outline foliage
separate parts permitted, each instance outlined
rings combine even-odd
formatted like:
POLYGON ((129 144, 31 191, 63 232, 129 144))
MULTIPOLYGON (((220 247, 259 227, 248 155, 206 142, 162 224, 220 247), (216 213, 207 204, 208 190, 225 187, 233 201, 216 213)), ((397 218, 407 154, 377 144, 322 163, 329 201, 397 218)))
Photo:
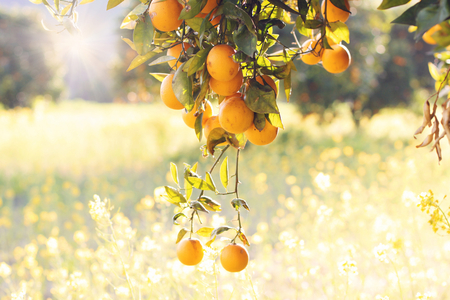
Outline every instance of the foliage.
MULTIPOLYGON (((447 48, 450 44, 450 23, 448 20, 450 17, 450 2, 445 0, 439 1, 427 1, 423 0, 410 7, 392 22, 413 26, 416 33, 415 36, 416 39, 423 37, 424 41, 433 45, 437 45, 434 50, 435 56, 440 62, 433 64, 429 63, 429 68, 431 75, 436 82, 435 87, 437 92, 425 101, 423 109, 423 124, 416 130, 415 135, 422 133, 426 127, 432 127, 429 134, 425 138, 421 144, 417 145, 418 148, 427 146, 432 144, 431 152, 434 149, 440 162, 442 159, 442 152, 440 142, 446 136, 450 144, 450 105, 448 89, 443 89, 449 82, 448 74, 450 70, 450 66, 447 59, 450 53, 447 48), (447 99, 441 104, 442 112, 440 120, 438 118, 437 104, 440 96, 447 95, 447 99), (433 105, 430 105, 429 100, 436 95, 433 105)), ((392 7, 406 4, 406 1, 392 0, 384 0, 378 9, 387 9, 392 7)))
POLYGON ((44 95, 55 100, 58 99, 63 89, 63 85, 61 79, 61 67, 56 64, 52 61, 53 51, 51 39, 46 34, 37 15, 28 11, 10 10, 12 11, 0 11, 0 104, 6 108, 12 108, 18 106, 30 106, 34 97, 38 95, 44 95))

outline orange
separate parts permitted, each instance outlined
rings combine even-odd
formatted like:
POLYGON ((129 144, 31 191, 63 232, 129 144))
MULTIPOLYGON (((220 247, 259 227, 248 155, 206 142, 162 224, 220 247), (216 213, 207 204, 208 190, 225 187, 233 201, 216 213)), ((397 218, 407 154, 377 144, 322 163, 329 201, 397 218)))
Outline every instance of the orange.
POLYGON ((322 48, 322 46, 318 41, 310 39, 306 41, 305 41, 302 46, 302 52, 306 54, 301 54, 301 58, 303 62, 309 65, 314 65, 320 62, 321 61, 321 57, 323 53, 322 48))
POLYGON ((235 94, 241 87, 243 83, 243 74, 241 70, 239 70, 239 71, 235 77, 234 77, 229 81, 221 81, 214 79, 216 78, 211 78, 210 82, 209 83, 210 87, 213 91, 219 95, 224 96, 229 96, 235 94))
POLYGON ((205 6, 202 10, 201 13, 209 14, 208 13, 212 10, 218 6, 218 2, 221 0, 208 0, 205 6))
POLYGON ((204 254, 203 249, 201 242, 197 239, 184 239, 177 244, 177 256, 180 262, 186 265, 191 266, 195 265, 201 262, 204 254))
POLYGON ((250 142, 256 145, 266 145, 270 143, 275 140, 276 137, 278 132, 278 128, 270 124, 270 123, 266 118, 265 122, 265 126, 261 132, 256 128, 254 124, 248 129, 244 133, 250 142))
MULTIPOLYGON (((186 111, 188 110, 183 110, 182 115, 182 117, 186 125, 191 128, 195 128, 195 122, 197 117, 193 116, 197 111, 197 106, 196 106, 189 112, 186 111)), ((202 122, 202 126, 205 126, 206 121, 211 117, 213 113, 211 103, 207 100, 205 106, 205 110, 203 113, 202 122)))
POLYGON ((437 44, 437 43, 432 36, 435 32, 440 31, 442 28, 440 24, 437 24, 432 27, 427 31, 424 33, 422 37, 425 42, 431 45, 433 45, 437 44))
POLYGON ((184 108, 183 104, 179 102, 174 93, 172 87, 172 82, 174 75, 175 74, 168 74, 170 75, 166 76, 162 82, 160 89, 160 96, 165 105, 170 108, 175 110, 179 110, 184 108))
POLYGON ((247 251, 243 246, 236 244, 229 244, 222 249, 220 256, 220 261, 223 268, 229 272, 239 272, 245 269, 248 263, 249 259, 249 255, 247 251))
MULTIPOLYGON (((206 122, 204 128, 204 135, 206 140, 207 140, 209 135, 212 130, 217 128, 221 128, 218 116, 211 116, 206 122)), ((225 142, 218 145, 216 146, 223 146, 227 144, 227 142, 225 142)))
POLYGON ((323 67, 330 73, 340 73, 346 70, 349 66, 351 62, 351 57, 350 53, 346 47, 342 45, 338 44, 332 46, 332 49, 326 49, 323 51, 322 60, 323 67))
POLYGON ((225 101, 220 104, 219 113, 219 121, 222 128, 231 133, 237 134, 242 133, 248 129, 253 124, 254 114, 247 106, 242 98, 238 97, 231 97, 225 101))
MULTIPOLYGON (((170 47, 167 51, 167 55, 175 57, 176 59, 168 61, 168 63, 171 68, 176 70, 182 63, 183 62, 177 61, 182 53, 182 44, 180 43, 177 44, 172 44, 171 49, 170 47)), ((183 42, 184 46, 185 51, 186 50, 191 47, 191 45, 187 43, 183 42)))
MULTIPOLYGON (((345 22, 348 20, 350 13, 340 9, 333 4, 332 4, 330 0, 329 0, 324 0, 321 7, 321 11, 323 16, 325 17, 325 1, 327 2, 327 18, 328 22, 334 22, 338 21, 345 22)), ((349 6, 348 0, 345 0, 345 5, 349 11, 350 8, 350 4, 349 6)))
POLYGON ((270 76, 266 75, 261 75, 263 76, 258 75, 256 78, 256 81, 262 85, 269 85, 275 91, 275 95, 276 97, 278 90, 277 92, 277 87, 274 81, 270 76))
POLYGON ((209 53, 206 61, 207 65, 207 69, 210 75, 215 79, 221 81, 229 81, 236 76, 240 69, 240 65, 234 61, 232 57, 236 52, 232 47, 225 44, 221 44, 213 47, 209 53))
POLYGON ((183 20, 177 20, 183 8, 183 6, 176 0, 156 0, 151 2, 149 10, 150 17, 155 28, 159 30, 164 32, 176 30, 182 23, 183 20))

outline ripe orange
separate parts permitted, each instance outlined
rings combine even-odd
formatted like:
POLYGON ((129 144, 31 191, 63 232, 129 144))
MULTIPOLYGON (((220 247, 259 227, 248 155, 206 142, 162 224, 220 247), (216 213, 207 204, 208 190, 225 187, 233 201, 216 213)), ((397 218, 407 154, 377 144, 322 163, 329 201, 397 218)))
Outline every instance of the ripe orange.
POLYGON ((266 145, 272 142, 276 137, 278 132, 278 128, 270 124, 266 118, 265 122, 265 126, 261 132, 256 128, 254 124, 248 129, 244 133, 250 142, 256 145, 266 145))
POLYGON ((263 76, 258 75, 256 78, 256 81, 262 85, 269 85, 275 91, 275 95, 276 97, 278 90, 277 92, 277 87, 274 81, 270 76, 266 75, 261 75, 263 76))
POLYGON ((231 133, 237 134, 242 133, 248 129, 253 123, 254 115, 253 111, 249 109, 242 98, 238 97, 231 97, 225 101, 220 104, 219 113, 219 121, 222 128, 231 133))
POLYGON ((195 265, 201 262, 204 254, 203 249, 201 242, 197 239, 184 239, 177 244, 177 256, 180 262, 186 265, 191 266, 195 265))
POLYGON ((240 69, 240 65, 234 61, 232 57, 236 52, 231 46, 225 44, 221 44, 213 47, 209 53, 207 57, 207 69, 210 75, 215 79, 221 81, 230 81, 236 76, 240 69))
MULTIPOLYGON (((168 63, 171 68, 178 69, 178 67, 183 63, 179 61, 177 61, 180 56, 182 53, 182 44, 180 43, 176 44, 172 44, 173 46, 167 50, 167 55, 175 57, 176 59, 168 61, 168 63)), ((183 42, 184 46, 185 51, 186 50, 192 46, 188 43, 183 42)))
POLYGON ((249 259, 249 255, 247 251, 243 246, 236 244, 229 244, 222 249, 220 256, 220 261, 223 268, 229 272, 239 272, 245 269, 248 263, 249 259))
MULTIPOLYGON (((194 116, 194 115, 198 109, 196 105, 188 114, 187 110, 183 110, 182 115, 182 117, 186 125, 191 128, 195 128, 195 122, 197 117, 194 116)), ((211 117, 213 113, 211 103, 208 101, 206 101, 205 110, 203 113, 202 122, 202 126, 205 126, 206 121, 211 117)))
POLYGON ((239 70, 239 71, 235 77, 234 77, 229 81, 221 81, 214 79, 216 78, 211 78, 210 82, 209 83, 210 87, 213 91, 219 95, 224 96, 229 96, 235 94, 241 87, 243 83, 243 74, 241 70, 239 70))
MULTIPOLYGON (((325 0, 324 0, 321 7, 321 11, 323 16, 325 16, 325 1, 327 2, 327 18, 328 22, 334 22, 338 21, 345 22, 348 20, 350 13, 340 9, 333 4, 332 4, 330 0, 325 0)), ((349 6, 348 0, 345 0, 345 5, 349 11, 350 8, 350 4, 349 6)))
POLYGON ((433 45, 437 44, 437 43, 432 36, 435 32, 440 31, 442 28, 440 24, 437 24, 432 27, 427 31, 424 33, 422 37, 425 42, 431 45, 433 45))
POLYGON ((149 10, 150 17, 155 28, 159 30, 164 32, 176 30, 182 23, 183 20, 177 20, 183 8, 183 6, 176 0, 156 0, 151 2, 149 10))
POLYGON ((338 44, 332 46, 332 49, 326 49, 323 51, 322 60, 323 67, 330 73, 340 73, 346 70, 349 66, 351 62, 351 57, 350 53, 346 47, 342 45, 338 44))
POLYGON ((160 96, 165 105, 170 108, 175 110, 179 110, 184 108, 183 104, 179 102, 174 93, 172 87, 172 82, 174 75, 175 74, 168 74, 170 75, 166 76, 162 82, 160 89, 160 96))
MULTIPOLYGON (((221 128, 218 116, 211 116, 206 122, 204 128, 204 135, 206 140, 207 140, 210 133, 213 129, 217 128, 221 128)), ((216 146, 223 146, 227 144, 227 142, 225 142, 218 145, 216 146)))
POLYGON ((306 54, 301 54, 301 60, 305 63, 309 65, 314 65, 320 62, 321 61, 321 57, 323 53, 322 46, 318 41, 312 39, 308 39, 310 40, 305 41, 302 46, 302 52, 306 54))

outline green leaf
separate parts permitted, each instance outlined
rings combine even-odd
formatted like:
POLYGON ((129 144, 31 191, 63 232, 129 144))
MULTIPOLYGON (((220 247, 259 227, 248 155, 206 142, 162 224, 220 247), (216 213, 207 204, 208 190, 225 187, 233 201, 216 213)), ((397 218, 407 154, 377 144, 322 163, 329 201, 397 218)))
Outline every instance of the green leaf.
POLYGON ((173 181, 178 185, 179 185, 178 174, 177 168, 176 164, 175 164, 172 162, 170 162, 170 169, 173 181))
POLYGON ((213 48, 210 46, 197 52, 193 57, 189 59, 190 63, 185 65, 187 66, 187 71, 186 68, 182 71, 187 72, 188 76, 190 76, 202 68, 206 61, 209 51, 213 48))
POLYGON ((199 17, 195 17, 187 20, 185 20, 186 25, 187 25, 192 28, 195 32, 200 32, 201 25, 204 19, 199 17))
MULTIPOLYGON (((230 19, 237 20, 240 24, 244 23, 250 33, 256 36, 255 26, 251 17, 243 10, 237 6, 230 2, 226 2, 223 6, 223 11, 225 16, 230 19)), ((274 1, 279 1, 277 0, 271 0, 274 1)))
POLYGON ((282 122, 281 116, 280 114, 270 113, 272 114, 267 114, 266 117, 271 125, 279 128, 284 129, 284 126, 282 122))
POLYGON ((211 233, 211 239, 218 235, 222 234, 222 233, 232 229, 235 230, 236 230, 235 228, 228 226, 221 226, 219 227, 214 229, 211 233))
POLYGON ((201 202, 197 201, 192 201, 190 204, 190 208, 197 211, 201 211, 207 213, 209 213, 209 211, 205 208, 201 202))
POLYGON ((194 187, 201 190, 205 190, 216 191, 215 186, 213 186, 210 184, 209 184, 204 180, 200 178, 194 177, 187 177, 186 180, 194 187))
POLYGON ((250 244, 245 234, 241 231, 238 236, 241 241, 242 241, 244 245, 249 246, 250 246, 250 244))
POLYGON ((249 87, 246 92, 246 96, 245 101, 248 108, 257 113, 265 114, 268 113, 280 113, 276 102, 276 98, 275 91, 268 85, 262 85, 253 78, 249 80, 249 87))
POLYGON ((183 217, 187 218, 187 216, 183 213, 180 212, 180 213, 175 214, 172 219, 174 224, 176 225, 180 225, 177 220, 178 218, 183 217))
POLYGON ((241 206, 245 208, 248 211, 250 211, 249 207, 247 203, 244 199, 236 198, 231 201, 231 203, 232 207, 236 210, 240 210, 239 209, 241 206))
POLYGON ((55 7, 57 12, 61 11, 60 10, 60 0, 54 0, 55 7))
POLYGON ((216 236, 213 237, 213 238, 208 241, 205 245, 208 247, 211 247, 211 245, 215 240, 216 236))
POLYGON ((187 73, 183 71, 183 67, 185 63, 183 63, 178 69, 175 74, 173 79, 172 86, 175 95, 178 101, 181 102, 188 111, 192 110, 194 106, 194 102, 192 90, 192 80, 187 73))
POLYGON ((164 78, 168 76, 170 74, 164 73, 148 73, 151 75, 156 79, 161 82, 165 79, 164 78))
POLYGON ((177 245, 189 231, 187 229, 183 228, 179 231, 176 242, 177 245))
POLYGON ((214 150, 215 146, 227 141, 228 136, 229 138, 229 133, 228 133, 222 128, 214 128, 209 134, 207 138, 207 148, 211 155, 214 155, 214 150))
POLYGON ((296 15, 300 15, 300 13, 291 8, 281 1, 279 0, 268 0, 270 3, 285 10, 286 11, 292 13, 296 15))
POLYGON ((138 5, 130 12, 129 12, 122 22, 120 26, 120 29, 122 29, 126 27, 131 23, 135 21, 139 18, 139 15, 141 15, 147 10, 148 6, 147 4, 142 3, 138 5))
POLYGON ((297 17, 295 25, 297 30, 300 34, 308 37, 309 35, 309 31, 307 27, 305 27, 305 24, 303 19, 299 16, 300 17, 297 17))
POLYGON ((200 26, 200 30, 198 31, 199 41, 199 45, 202 49, 203 45, 203 42, 204 38, 209 36, 209 34, 217 36, 217 32, 216 30, 210 22, 209 19, 213 12, 214 11, 212 11, 207 14, 207 15, 202 21, 201 25, 200 26))
POLYGON ((255 127, 261 132, 264 128, 266 123, 265 120, 265 116, 264 114, 260 114, 256 113, 254 119, 253 124, 254 122, 255 127))
POLYGON ((148 52, 152 50, 152 43, 154 35, 154 28, 150 18, 149 14, 145 14, 145 18, 139 18, 136 26, 133 32, 133 41, 135 45, 136 50, 139 55, 144 55, 148 53, 148 52))
POLYGON ((174 56, 162 56, 152 61, 147 65, 151 66, 158 65, 158 64, 167 63, 169 61, 171 61, 177 58, 173 57, 174 56))
POLYGON ((209 89, 209 84, 210 78, 208 74, 201 83, 201 88, 195 100, 195 103, 199 104, 200 102, 201 104, 206 97, 206 96, 209 89))
POLYGON ((438 5, 433 5, 425 8, 420 11, 417 15, 416 23, 417 27, 417 29, 415 37, 417 39, 421 37, 425 31, 429 30, 431 27, 443 21, 446 18, 442 19, 440 17, 441 13, 440 9, 438 5))
POLYGON ((429 71, 431 76, 434 80, 438 81, 440 78, 439 70, 438 70, 437 66, 430 62, 428 63, 429 71))
POLYGON ((199 141, 201 141, 202 137, 202 132, 203 126, 202 128, 203 113, 199 114, 201 115, 198 115, 195 121, 194 127, 196 136, 199 141))
POLYGON ((215 228, 207 227, 203 227, 199 229, 196 233, 197 234, 200 236, 205 237, 210 237, 212 232, 214 229, 215 228))
POLYGON ((286 25, 287 24, 279 19, 274 18, 272 19, 264 19, 259 21, 257 25, 258 29, 262 31, 264 33, 270 28, 276 26, 280 29, 283 29, 286 25))
POLYGON ((383 0, 383 1, 377 9, 379 10, 383 10, 388 9, 393 7, 402 5, 406 4, 411 1, 409 0, 383 0))
POLYGON ((229 182, 228 159, 228 156, 227 158, 226 156, 222 163, 220 169, 220 177, 222 184, 226 190, 229 182))
POLYGON ((297 0, 297 6, 302 17, 306 19, 306 16, 308 12, 309 7, 308 4, 307 0, 297 0))
POLYGON ((233 134, 228 136, 227 140, 234 148, 239 149, 244 149, 247 141, 247 139, 244 133, 239 133, 241 134, 233 134))
POLYGON ((189 200, 192 194, 193 190, 193 188, 191 184, 185 179, 184 182, 184 187, 186 195, 186 199, 189 200))
POLYGON ((165 197, 167 201, 178 206, 180 206, 180 203, 187 203, 187 202, 184 196, 175 188, 168 186, 164 186, 167 196, 165 197))
POLYGON ((134 44, 131 40, 127 38, 121 37, 121 39, 129 45, 132 50, 136 51, 135 45, 134 44))
POLYGON ((125 0, 109 0, 107 4, 107 10, 111 9, 117 6, 125 0))
POLYGON ((337 43, 338 43, 343 40, 347 43, 350 43, 350 39, 349 34, 350 36, 349 30, 346 24, 342 22, 338 21, 337 22, 329 23, 330 29, 329 33, 331 38, 337 43))
POLYGON ((202 8, 206 5, 207 1, 208 0, 188 0, 185 6, 181 12, 178 18, 178 20, 182 20, 194 18, 195 16, 201 12, 202 8))
POLYGON ((217 212, 221 211, 221 206, 218 202, 207 196, 202 196, 199 200, 205 207, 208 210, 217 212))
POLYGON ((237 30, 233 31, 233 39, 238 49, 239 50, 243 52, 247 55, 251 57, 252 57, 256 50, 257 39, 255 35, 250 32, 246 26, 242 25, 240 25, 237 30))
POLYGON ((61 11, 60 14, 61 16, 66 15, 72 6, 72 4, 70 4, 66 5, 61 11))
POLYGON ((216 193, 217 189, 212 177, 210 173, 208 172, 206 172, 205 180, 207 184, 213 188, 216 193))
POLYGON ((401 15, 397 18, 390 23, 392 23, 408 25, 416 26, 416 21, 418 13, 424 8, 435 3, 437 1, 433 0, 422 0, 422 1, 414 5, 408 9, 401 15))
POLYGON ((134 69, 139 66, 141 65, 157 54, 157 53, 151 51, 146 54, 142 56, 140 55, 136 56, 130 64, 130 65, 127 70, 127 72, 134 69))
MULTIPOLYGON (((342 10, 347 11, 345 12, 350 12, 345 4, 345 0, 330 0, 332 4, 342 10)), ((407 0, 409 1, 411 0, 407 0)))
POLYGON ((310 29, 317 29, 323 26, 323 25, 322 21, 316 20, 306 20, 304 23, 304 27, 310 29))

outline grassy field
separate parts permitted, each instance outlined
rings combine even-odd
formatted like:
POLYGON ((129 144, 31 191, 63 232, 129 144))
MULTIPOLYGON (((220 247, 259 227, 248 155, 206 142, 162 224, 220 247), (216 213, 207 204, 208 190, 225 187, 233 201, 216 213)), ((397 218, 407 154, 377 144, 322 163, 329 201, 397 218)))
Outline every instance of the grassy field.
MULTIPOLYGON (((388 110, 370 119, 364 119, 356 129, 344 104, 325 114, 325 121, 320 123, 317 116, 304 117, 294 111, 294 106, 281 106, 287 130, 282 131, 274 144, 263 147, 248 145, 241 155, 240 167, 241 197, 247 200, 251 210, 242 212, 243 226, 250 241, 250 263, 245 271, 233 275, 222 269, 217 257, 226 240, 215 241, 207 250, 201 264, 196 267, 183 266, 176 260, 175 241, 180 227, 172 224, 174 208, 153 192, 162 185, 174 185, 169 174, 169 162, 174 162, 181 171, 185 162, 192 164, 199 161, 199 174, 210 168, 214 158, 202 158, 194 133, 184 125, 179 112, 156 105, 93 104, 80 101, 55 104, 38 103, 34 108, 0 112, 0 290, 0 299, 38 299, 360 299, 450 299, 450 237, 442 229, 435 234, 428 221, 431 217, 417 207, 420 194, 432 190, 439 201, 450 191, 450 153, 448 145, 443 145, 444 160, 439 166, 436 156, 425 149, 416 149, 412 134, 421 122, 420 117, 401 110, 388 110), (88 205, 94 195, 111 200, 114 236, 109 228, 91 218, 88 205)), ((236 225, 236 215, 225 196, 208 195, 222 203, 223 211, 202 216, 205 226, 236 225)), ((228 150, 229 160, 234 161, 235 151, 228 150)), ((447 212, 449 204, 444 200, 441 208, 447 212)))

